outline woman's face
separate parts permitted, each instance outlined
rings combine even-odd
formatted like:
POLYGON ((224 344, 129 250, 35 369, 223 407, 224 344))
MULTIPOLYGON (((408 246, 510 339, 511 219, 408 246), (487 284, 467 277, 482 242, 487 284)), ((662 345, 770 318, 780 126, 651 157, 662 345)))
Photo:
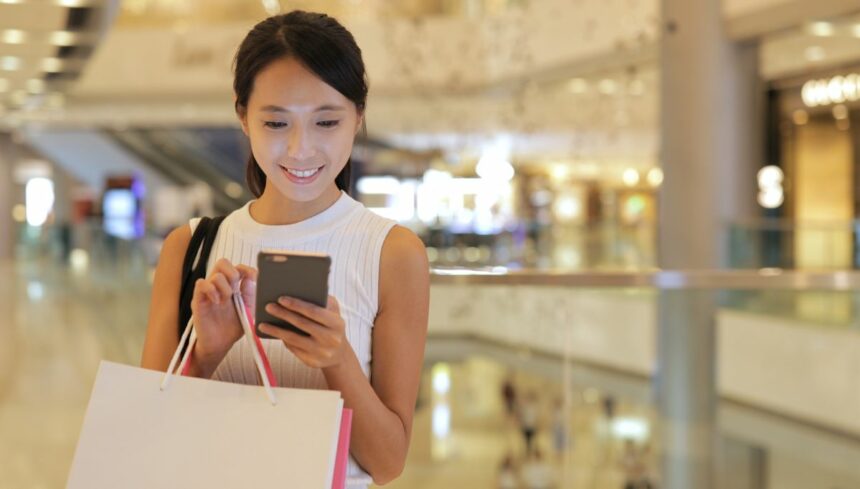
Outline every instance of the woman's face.
POLYGON ((257 74, 246 112, 241 115, 243 130, 249 138, 253 155, 267 178, 267 191, 271 191, 270 185, 288 199, 299 202, 310 202, 335 188, 334 180, 346 164, 351 153, 355 136, 361 125, 361 118, 354 103, 323 81, 293 58, 283 58, 271 63, 257 74))

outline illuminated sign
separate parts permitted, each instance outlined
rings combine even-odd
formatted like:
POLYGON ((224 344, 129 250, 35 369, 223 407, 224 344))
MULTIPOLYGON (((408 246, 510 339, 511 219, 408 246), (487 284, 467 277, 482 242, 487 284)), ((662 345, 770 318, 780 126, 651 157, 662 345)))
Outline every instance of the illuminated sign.
POLYGON ((860 75, 856 74, 852 74, 845 76, 836 76, 829 79, 823 79, 811 80, 805 83, 802 88, 802 98, 805 105, 809 107, 825 106, 847 102, 852 102, 860 100, 860 75))
POLYGON ((763 207, 767 209, 774 209, 780 207, 784 201, 784 192, 783 187, 784 173, 779 167, 771 165, 760 169, 757 176, 759 186, 758 203, 763 207))

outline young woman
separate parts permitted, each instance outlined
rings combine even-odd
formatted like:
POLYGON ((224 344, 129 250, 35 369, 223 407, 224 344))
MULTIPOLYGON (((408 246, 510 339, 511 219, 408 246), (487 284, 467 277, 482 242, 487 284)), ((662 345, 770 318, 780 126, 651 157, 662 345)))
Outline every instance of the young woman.
MULTIPOLYGON (((383 484, 397 477, 404 468, 423 357, 428 316, 429 271, 423 244, 412 232, 367 210, 348 195, 349 161, 355 137, 362 126, 368 89, 361 52, 350 33, 337 21, 325 15, 297 11, 263 20, 248 33, 235 56, 235 109, 253 150, 246 170, 249 187, 257 198, 229 215, 221 225, 208 264, 208 278, 196 282, 191 306, 198 338, 192 357, 192 375, 243 384, 259 382, 249 345, 244 340, 229 297, 240 288, 246 302, 253 310, 256 270, 252 267, 261 248, 324 252, 332 257, 329 301, 326 309, 286 297, 267 305, 268 311, 311 334, 306 337, 264 324, 261 329, 277 340, 262 340, 280 386, 339 390, 354 415, 349 476, 383 484)), ((165 370, 178 342, 178 316, 182 262, 197 220, 167 236, 155 275, 150 315, 142 361, 142 367, 165 370)))

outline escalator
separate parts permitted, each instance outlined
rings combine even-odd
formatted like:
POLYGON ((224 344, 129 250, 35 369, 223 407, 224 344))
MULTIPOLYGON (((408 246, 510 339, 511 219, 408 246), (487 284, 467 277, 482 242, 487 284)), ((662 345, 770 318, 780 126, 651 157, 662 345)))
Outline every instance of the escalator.
POLYGON ((104 130, 106 134, 120 146, 137 157, 162 176, 180 186, 188 186, 202 182, 212 188, 213 206, 216 213, 225 214, 241 206, 252 197, 244 185, 244 169, 249 151, 246 139, 240 130, 227 127, 219 128, 172 128, 137 128, 125 130, 104 130))

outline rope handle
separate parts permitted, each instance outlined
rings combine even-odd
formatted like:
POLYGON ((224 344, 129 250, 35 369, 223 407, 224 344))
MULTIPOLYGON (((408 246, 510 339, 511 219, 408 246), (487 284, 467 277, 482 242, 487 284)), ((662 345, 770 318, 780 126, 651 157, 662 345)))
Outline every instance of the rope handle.
MULTIPOLYGON (((245 338, 252 347, 254 360, 267 395, 272 405, 276 405, 277 401, 273 388, 278 386, 261 341, 252 328, 249 321, 250 313, 249 309, 245 306, 244 301, 240 293, 236 292, 231 295, 235 311, 243 328, 245 338)), ((178 375, 186 375, 188 370, 191 354, 197 339, 196 331, 193 325, 193 315, 187 323, 181 338, 161 382, 160 390, 165 391, 176 374, 177 361, 179 362, 178 375), (188 346, 180 362, 179 359, 183 346, 187 342, 188 346)))

